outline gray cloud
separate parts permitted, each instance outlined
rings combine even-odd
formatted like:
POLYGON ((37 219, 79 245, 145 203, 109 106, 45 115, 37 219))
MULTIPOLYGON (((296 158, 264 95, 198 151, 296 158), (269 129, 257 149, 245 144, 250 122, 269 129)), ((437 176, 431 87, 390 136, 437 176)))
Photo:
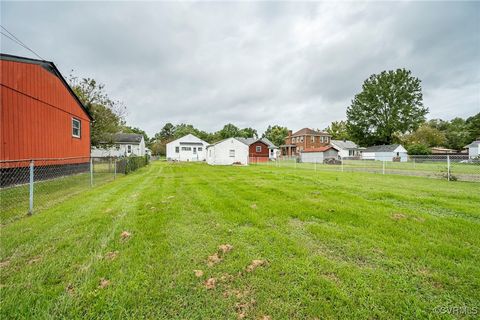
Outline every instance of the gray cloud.
MULTIPOLYGON (((129 124, 144 128, 150 134, 158 131, 165 122, 186 122, 208 131, 218 130, 227 122, 254 127, 263 132, 268 124, 280 124, 296 129, 306 126, 324 129, 331 121, 345 118, 345 110, 367 76, 388 69, 407 67, 422 80, 425 103, 430 109, 430 117, 452 118, 456 116, 466 117, 480 111, 480 3, 415 3, 411 2, 381 3, 300 3, 246 2, 242 3, 156 2, 21 3, 1 2, 1 23, 48 60, 53 60, 66 76, 72 68, 78 76, 91 77, 105 83, 111 96, 127 103, 129 124)), ((32 56, 2 36, 1 52, 32 56)))

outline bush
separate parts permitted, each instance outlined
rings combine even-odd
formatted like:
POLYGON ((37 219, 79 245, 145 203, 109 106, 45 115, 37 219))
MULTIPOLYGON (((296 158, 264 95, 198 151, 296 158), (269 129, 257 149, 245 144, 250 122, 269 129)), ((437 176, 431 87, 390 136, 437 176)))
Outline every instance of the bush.
POLYGON ((126 174, 127 174, 147 165, 149 162, 148 155, 144 156, 131 156, 126 158, 125 173, 126 174))
POLYGON ((428 146, 421 144, 413 144, 408 146, 407 147, 407 151, 409 155, 428 155, 432 154, 431 150, 428 146))

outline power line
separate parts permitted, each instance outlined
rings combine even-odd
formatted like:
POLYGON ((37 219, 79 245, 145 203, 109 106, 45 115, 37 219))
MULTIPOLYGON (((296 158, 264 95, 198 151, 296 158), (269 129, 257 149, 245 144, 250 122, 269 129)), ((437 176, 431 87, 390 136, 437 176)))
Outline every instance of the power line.
POLYGON ((19 45, 33 53, 36 56, 42 60, 46 60, 39 55, 25 44, 12 33, 5 28, 4 26, 0 25, 1 28, 6 31, 9 35, 6 34, 0 31, 0 33, 15 43, 19 45))

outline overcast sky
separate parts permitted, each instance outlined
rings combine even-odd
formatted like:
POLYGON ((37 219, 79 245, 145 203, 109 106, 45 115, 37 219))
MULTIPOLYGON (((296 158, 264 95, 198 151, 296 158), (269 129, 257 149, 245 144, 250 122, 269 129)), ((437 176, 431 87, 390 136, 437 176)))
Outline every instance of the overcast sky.
MULTIPOLYGON (((47 60, 53 61, 66 78, 72 68, 79 77, 92 77, 105 84, 110 97, 126 102, 128 111, 127 120, 130 125, 142 127, 151 135, 159 130, 166 122, 191 124, 205 131, 216 131, 229 121, 240 127, 255 127, 261 134, 268 124, 280 124, 295 130, 305 127, 324 128, 332 121, 345 119, 345 111, 354 95, 360 91, 362 83, 371 74, 398 68, 407 68, 422 80, 425 104, 430 110, 429 118, 467 117, 480 112, 480 2, 449 3, 439 2, 296 3, 254 2, 233 3, 160 2, 16 3, 1 1, 1 24, 47 60)), ((1 52, 31 57, 35 56, 1 36, 1 52)))

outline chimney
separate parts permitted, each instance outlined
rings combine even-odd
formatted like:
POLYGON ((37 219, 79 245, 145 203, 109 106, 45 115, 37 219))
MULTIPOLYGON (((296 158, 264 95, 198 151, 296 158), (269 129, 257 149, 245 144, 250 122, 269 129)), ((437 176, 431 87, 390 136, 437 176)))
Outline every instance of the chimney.
POLYGON ((292 130, 288 130, 288 137, 291 137, 292 135, 292 130))

